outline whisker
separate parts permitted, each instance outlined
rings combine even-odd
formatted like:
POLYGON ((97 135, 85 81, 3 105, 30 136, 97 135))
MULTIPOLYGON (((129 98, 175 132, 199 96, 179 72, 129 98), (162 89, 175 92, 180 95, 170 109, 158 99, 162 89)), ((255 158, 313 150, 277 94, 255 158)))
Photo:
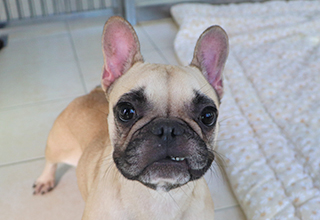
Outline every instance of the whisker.
POLYGON ((209 150, 215 155, 215 159, 213 164, 209 169, 210 174, 214 175, 217 178, 221 178, 218 176, 221 176, 223 181, 227 181, 227 177, 226 173, 225 168, 228 167, 226 160, 228 160, 228 158, 215 150, 209 150), (222 175, 217 175, 220 174, 222 175), (216 170, 217 169, 219 170, 216 170))
POLYGON ((227 138, 226 139, 222 139, 214 140, 217 142, 228 141, 235 140, 231 138, 227 138))
POLYGON ((114 164, 112 157, 112 154, 110 154, 104 158, 103 162, 106 167, 106 169, 103 177, 106 178, 107 178, 107 174, 108 176, 110 172, 109 172, 112 168, 114 164))
MULTIPOLYGON (((232 115, 228 116, 224 116, 223 118, 219 118, 219 123, 223 122, 229 119, 231 119, 237 116, 238 115, 232 115)), ((239 115, 240 115, 240 114, 239 113, 239 115)))

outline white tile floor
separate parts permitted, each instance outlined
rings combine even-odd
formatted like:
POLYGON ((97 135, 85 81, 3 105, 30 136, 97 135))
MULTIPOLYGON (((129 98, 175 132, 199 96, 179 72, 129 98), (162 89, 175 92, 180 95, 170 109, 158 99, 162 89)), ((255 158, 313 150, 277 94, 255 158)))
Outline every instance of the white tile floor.
MULTIPOLYGON (((44 165, 44 152, 46 140, 49 130, 55 118, 61 111, 73 98, 86 93, 99 84, 102 66, 101 37, 103 25, 108 17, 98 17, 94 18, 81 18, 65 21, 60 21, 9 28, 5 30, 9 35, 9 43, 7 47, 0 51, 0 219, 30 219, 34 220, 43 219, 49 220, 54 219, 80 219, 84 205, 76 183, 75 168, 64 165, 59 166, 57 187, 51 192, 42 196, 33 196, 31 187, 34 181, 41 172, 44 165)), ((170 18, 137 24, 135 28, 140 40, 143 54, 146 61, 151 62, 171 64, 178 64, 173 48, 173 41, 178 29, 170 18)), ((206 177, 215 202, 216 220, 241 220, 245 218, 226 181, 218 174, 209 173, 206 177)))

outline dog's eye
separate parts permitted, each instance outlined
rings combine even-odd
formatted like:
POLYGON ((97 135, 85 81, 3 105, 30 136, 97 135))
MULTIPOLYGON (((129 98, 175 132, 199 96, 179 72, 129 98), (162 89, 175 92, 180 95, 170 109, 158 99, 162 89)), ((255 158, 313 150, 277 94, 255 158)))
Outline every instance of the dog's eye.
POLYGON ((217 112, 216 108, 212 107, 213 106, 209 106, 205 108, 204 108, 200 116, 200 121, 205 125, 209 127, 213 126, 216 122, 217 118, 217 112))
POLYGON ((127 122, 134 118, 134 117, 136 113, 136 112, 133 106, 129 103, 121 103, 123 104, 119 105, 118 110, 118 118, 123 122, 127 122))

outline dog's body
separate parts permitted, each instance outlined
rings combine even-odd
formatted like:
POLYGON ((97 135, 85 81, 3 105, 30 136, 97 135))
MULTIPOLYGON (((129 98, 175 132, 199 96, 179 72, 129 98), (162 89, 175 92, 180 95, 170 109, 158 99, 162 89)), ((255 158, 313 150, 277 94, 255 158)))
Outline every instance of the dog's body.
POLYGON ((96 88, 89 94, 75 99, 58 117, 49 135, 46 151, 46 165, 42 175, 36 180, 35 193, 45 193, 54 187, 54 176, 57 164, 62 162, 77 166, 77 175, 79 188, 86 203, 83 219, 213 219, 214 209, 210 193, 203 176, 210 166, 214 158, 213 150, 218 128, 217 118, 220 99, 222 95, 222 82, 221 73, 227 56, 228 48, 227 36, 221 28, 215 27, 207 30, 200 38, 196 47, 194 59, 189 67, 181 67, 166 65, 144 63, 139 48, 137 37, 131 26, 121 18, 115 17, 106 22, 103 38, 103 48, 105 63, 102 79, 102 88, 96 88), (213 52, 212 58, 206 58, 213 52))

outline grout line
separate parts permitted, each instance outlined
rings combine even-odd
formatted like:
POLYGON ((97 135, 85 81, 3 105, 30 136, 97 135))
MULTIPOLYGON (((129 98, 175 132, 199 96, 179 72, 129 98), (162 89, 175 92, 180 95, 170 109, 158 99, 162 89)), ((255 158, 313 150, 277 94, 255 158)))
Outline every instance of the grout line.
POLYGON ((159 54, 164 61, 166 61, 167 64, 171 64, 170 63, 167 59, 166 57, 162 52, 162 50, 166 49, 173 48, 173 43, 172 41, 172 46, 161 47, 161 48, 157 46, 156 42, 153 41, 152 37, 148 34, 146 30, 144 29, 143 24, 139 26, 141 27, 141 28, 144 33, 147 37, 151 43, 152 45, 159 54))
POLYGON ((156 50, 162 58, 166 63, 166 64, 170 64, 170 62, 168 61, 166 57, 162 52, 162 50, 157 47, 156 46, 156 50))
POLYGON ((0 109, 0 113, 6 111, 14 110, 26 107, 31 107, 46 104, 53 102, 66 101, 71 100, 69 99, 74 99, 80 95, 79 93, 79 95, 75 95, 73 96, 60 98, 47 100, 40 101, 27 103, 26 104, 16 105, 5 107, 1 107, 0 109))
POLYGON ((39 160, 42 160, 46 158, 43 156, 40 157, 37 157, 29 159, 22 160, 18 161, 12 162, 1 164, 0 163, 0 168, 6 167, 9 166, 16 165, 24 163, 31 162, 39 160))
POLYGON ((168 60, 166 58, 162 53, 161 50, 153 40, 152 38, 144 28, 143 25, 140 25, 141 28, 143 32, 147 37, 148 39, 151 43, 154 49, 158 52, 162 59, 164 59, 167 63, 168 64, 169 64, 168 60))
MULTIPOLYGON (((12 37, 10 38, 10 42, 25 41, 34 42, 39 40, 48 39, 50 37, 57 37, 55 38, 64 37, 67 33, 67 31, 62 31, 58 33, 56 33, 45 35, 32 36, 20 37, 12 37)), ((24 31, 9 32, 10 31, 6 32, 3 34, 8 34, 9 36, 13 34, 21 34, 18 32, 22 32, 24 31)))
POLYGON ((157 24, 159 22, 174 21, 173 17, 169 16, 171 17, 166 17, 153 20, 152 18, 152 20, 138 21, 137 25, 142 25, 140 26, 146 25, 150 25, 157 24))
POLYGON ((87 90, 84 78, 84 76, 81 69, 79 62, 79 60, 76 50, 75 44, 73 38, 71 34, 71 31, 70 26, 68 21, 65 22, 68 32, 69 39, 71 44, 74 55, 74 57, 76 61, 77 68, 79 72, 80 77, 83 89, 84 89, 85 94, 89 93, 88 92, 88 90, 87 90))
POLYGON ((157 48, 151 38, 146 32, 141 24, 136 24, 138 25, 134 25, 134 28, 137 34, 138 35, 137 30, 137 28, 139 28, 143 34, 145 36, 152 46, 152 48, 144 49, 142 49, 141 44, 142 46, 141 38, 138 36, 138 38, 140 45, 140 51, 142 54, 143 56, 143 52, 148 52, 157 50, 157 48))

